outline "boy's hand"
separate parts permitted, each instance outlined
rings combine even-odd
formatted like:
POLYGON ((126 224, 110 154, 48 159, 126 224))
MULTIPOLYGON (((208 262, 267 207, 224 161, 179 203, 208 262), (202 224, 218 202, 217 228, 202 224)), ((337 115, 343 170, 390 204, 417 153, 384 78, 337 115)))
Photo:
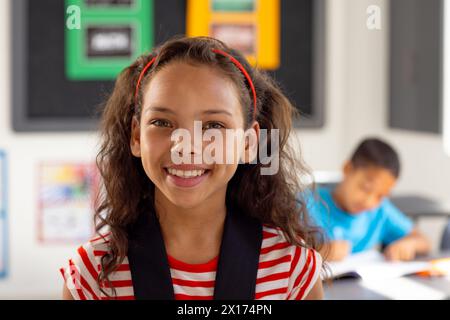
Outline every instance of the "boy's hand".
POLYGON ((408 238, 404 238, 397 241, 391 244, 385 249, 384 254, 387 260, 394 261, 406 261, 413 260, 416 255, 416 248, 415 244, 413 240, 408 238))
POLYGON ((327 259, 329 261, 338 261, 342 260, 350 254, 351 250, 351 246, 350 242, 343 240, 336 240, 331 242, 330 243, 330 248, 329 253, 327 259))

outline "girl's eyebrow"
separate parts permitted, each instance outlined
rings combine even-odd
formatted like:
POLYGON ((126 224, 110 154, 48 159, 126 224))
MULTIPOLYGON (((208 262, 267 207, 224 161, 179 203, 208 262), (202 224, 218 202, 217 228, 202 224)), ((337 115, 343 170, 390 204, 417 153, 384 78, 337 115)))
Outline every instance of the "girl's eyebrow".
POLYGON ((208 114, 206 115, 215 114, 223 114, 227 115, 231 117, 233 116, 229 111, 222 109, 209 109, 211 110, 207 110, 202 113, 204 114, 208 114))
POLYGON ((168 108, 164 107, 152 106, 154 107, 148 107, 144 112, 146 113, 150 111, 166 113, 174 114, 176 113, 172 110, 168 108))
MULTIPOLYGON (((164 107, 153 106, 151 107, 146 108, 144 112, 146 113, 151 111, 156 112, 168 113, 172 114, 176 114, 176 112, 168 108, 164 107)), ((222 109, 208 109, 210 110, 206 110, 202 113, 205 115, 222 114, 223 114, 227 115, 231 117, 233 116, 229 111, 222 109)))

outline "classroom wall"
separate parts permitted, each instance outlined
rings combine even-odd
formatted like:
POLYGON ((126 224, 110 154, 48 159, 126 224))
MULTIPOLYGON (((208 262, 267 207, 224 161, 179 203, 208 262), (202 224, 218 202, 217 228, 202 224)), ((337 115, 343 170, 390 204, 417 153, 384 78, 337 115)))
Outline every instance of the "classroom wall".
POLYGON ((340 170, 341 164, 350 154, 361 138, 370 135, 380 136, 394 145, 399 152, 403 161, 402 174, 395 192, 400 193, 418 193, 444 200, 450 201, 449 185, 450 177, 450 158, 445 154, 441 135, 388 128, 388 48, 389 32, 388 9, 388 0, 361 0, 355 1, 337 0, 327 1, 327 46, 326 63, 327 75, 325 102, 325 128, 299 131, 298 135, 306 162, 315 170, 340 170), (379 5, 382 11, 382 29, 371 31, 366 28, 366 10, 369 5, 379 5))
POLYGON ((11 94, 10 77, 11 73, 10 32, 10 16, 9 12, 11 1, 0 1, 0 71, 0 136, 0 148, 6 150, 9 164, 9 182, 8 186, 9 198, 9 250, 10 254, 8 279, 0 280, 0 299, 17 298, 58 298, 62 288, 62 283, 58 269, 75 250, 76 245, 42 245, 36 242, 36 201, 37 165, 42 161, 92 161, 96 144, 95 133, 73 133, 43 134, 39 133, 21 134, 14 133, 11 128, 11 94))
MULTIPOLYGON (((327 23, 326 60, 327 78, 325 96, 325 128, 303 130, 298 132, 302 152, 309 166, 316 170, 339 170, 341 163, 363 136, 376 134, 392 142, 399 151, 403 160, 403 173, 396 192, 415 192, 450 200, 448 181, 450 181, 450 158, 444 155, 441 138, 437 135, 421 134, 389 129, 386 124, 387 104, 387 37, 388 33, 386 0, 327 0, 327 23), (370 31, 365 28, 367 6, 372 4, 379 5, 383 10, 382 31, 370 31)), ((0 4, 0 71, 0 125, 0 148, 7 149, 9 164, 9 192, 10 274, 6 280, 0 280, 0 299, 11 298, 59 298, 62 285, 58 269, 75 250, 76 245, 41 245, 36 242, 36 166, 40 161, 51 160, 92 161, 97 141, 95 133, 17 134, 11 131, 10 108, 11 103, 10 88, 10 54, 9 50, 10 32, 9 26, 10 18, 9 11, 11 0, 2 0, 0 4)), ((423 226, 429 234, 436 234, 435 229, 442 227, 434 222, 423 226)))
POLYGON ((450 158, 444 152, 442 136, 436 134, 418 133, 404 130, 392 129, 387 126, 388 112, 388 39, 389 26, 387 0, 366 0, 350 1, 340 0, 343 8, 347 15, 345 21, 346 37, 343 41, 347 49, 346 58, 347 67, 341 86, 345 86, 345 112, 347 116, 343 130, 343 139, 341 147, 346 155, 350 153, 361 137, 372 134, 381 136, 392 143, 400 153, 402 159, 403 171, 396 192, 415 192, 445 200, 450 200, 450 158), (360 25, 365 25, 366 9, 371 4, 379 5, 382 9, 382 31, 370 31, 360 25))
MULTIPOLYGON (((360 0, 356 1, 338 0, 327 0, 327 56, 326 124, 323 129, 297 133, 300 138, 303 155, 313 170, 340 170, 343 162, 351 153, 359 141, 364 137, 375 135, 388 141, 398 150, 402 161, 402 174, 393 193, 400 194, 404 193, 425 195, 440 201, 450 202, 450 158, 445 154, 441 135, 394 129, 388 127, 389 33, 389 0, 360 0), (378 5, 382 12, 382 29, 373 31, 366 28, 367 10, 368 5, 378 5)), ((447 221, 445 218, 420 219, 418 226, 432 241, 434 251, 438 250, 442 231, 447 221)))

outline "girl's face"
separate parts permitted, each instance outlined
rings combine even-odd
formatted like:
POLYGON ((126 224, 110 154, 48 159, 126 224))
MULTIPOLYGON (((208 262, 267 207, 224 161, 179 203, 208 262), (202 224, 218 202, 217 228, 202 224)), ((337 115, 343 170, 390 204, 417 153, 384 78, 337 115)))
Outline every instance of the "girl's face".
MULTIPOLYGON (((177 207, 194 208, 212 199, 224 199, 228 182, 233 176, 237 168, 239 158, 243 155, 239 147, 243 143, 243 139, 235 137, 232 145, 226 145, 225 129, 244 129, 244 118, 237 90, 232 81, 216 69, 209 66, 188 64, 184 62, 172 62, 160 69, 144 89, 142 110, 140 122, 133 118, 131 145, 133 155, 141 158, 144 170, 157 189, 157 193, 161 194, 177 207), (210 142, 194 141, 194 121, 201 121, 201 135, 213 129, 219 130, 223 136, 223 156, 234 150, 235 157, 233 163, 223 161, 211 163, 204 161, 203 152, 210 142), (191 141, 189 141, 191 148, 190 155, 181 145, 181 141, 172 139, 172 133, 177 129, 183 129, 190 133, 191 141), (189 163, 175 164, 175 156, 190 159, 189 163)), ((259 128, 255 121, 252 127, 259 134, 259 128)), ((253 144, 248 148, 255 148, 253 144)))

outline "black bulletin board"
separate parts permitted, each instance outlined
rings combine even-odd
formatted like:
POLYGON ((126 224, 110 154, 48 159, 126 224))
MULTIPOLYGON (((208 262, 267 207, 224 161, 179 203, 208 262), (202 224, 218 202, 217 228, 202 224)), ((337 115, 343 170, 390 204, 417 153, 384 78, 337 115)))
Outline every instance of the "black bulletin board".
MULTIPOLYGON (((64 34, 65 20, 65 8, 63 0, 13 0, 12 5, 12 29, 13 65, 12 70, 13 104, 13 129, 18 132, 49 131, 75 131, 96 130, 98 121, 98 109, 111 91, 113 87, 113 81, 70 81, 66 78, 64 70, 65 60, 64 34)), ((299 123, 300 127, 317 127, 323 124, 323 97, 324 7, 324 0, 281 0, 281 9, 281 68, 272 73, 275 78, 282 86, 286 93, 300 110, 303 116, 299 123)), ((154 14, 155 20, 155 44, 159 44, 175 35, 185 33, 186 23, 186 0, 155 0, 154 14)))
POLYGON ((438 134, 442 132, 442 125, 441 121, 443 109, 442 104, 443 36, 443 12, 444 0, 395 0, 390 3, 390 61, 389 124, 390 128, 438 134))
POLYGON ((281 67, 271 74, 281 85, 284 92, 295 105, 300 112, 301 118, 296 120, 294 124, 299 128, 312 127, 321 127, 324 123, 324 89, 325 25, 325 0, 281 0, 281 67))

